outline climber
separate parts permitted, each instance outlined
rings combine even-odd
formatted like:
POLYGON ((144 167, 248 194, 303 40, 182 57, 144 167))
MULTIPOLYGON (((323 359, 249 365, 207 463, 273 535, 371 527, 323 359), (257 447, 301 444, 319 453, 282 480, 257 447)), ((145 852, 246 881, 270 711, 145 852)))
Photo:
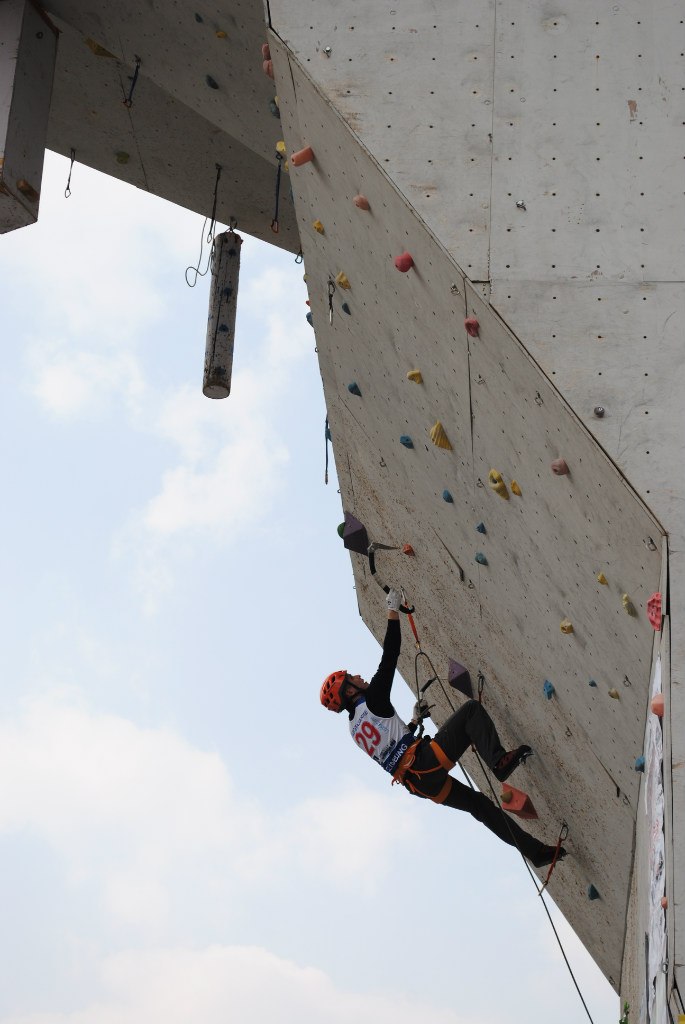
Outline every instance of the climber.
MULTIPOLYGON (((357 744, 400 783, 414 795, 461 810, 467 811, 507 844, 516 845, 524 856, 537 868, 552 864, 557 846, 548 846, 527 833, 483 794, 461 783, 448 774, 472 742, 499 782, 504 782, 531 753, 530 747, 523 745, 509 752, 504 751, 490 716, 479 702, 470 700, 455 712, 438 731, 433 741, 426 737, 416 740, 413 732, 428 714, 427 704, 422 698, 416 703, 410 725, 405 725, 389 699, 401 644, 401 635, 399 619, 400 595, 391 589, 387 595, 388 621, 380 665, 370 683, 343 670, 332 673, 323 683, 320 694, 321 704, 338 714, 344 709, 348 712, 350 733, 357 744)), ((563 858, 567 853, 561 846, 556 860, 563 858)))

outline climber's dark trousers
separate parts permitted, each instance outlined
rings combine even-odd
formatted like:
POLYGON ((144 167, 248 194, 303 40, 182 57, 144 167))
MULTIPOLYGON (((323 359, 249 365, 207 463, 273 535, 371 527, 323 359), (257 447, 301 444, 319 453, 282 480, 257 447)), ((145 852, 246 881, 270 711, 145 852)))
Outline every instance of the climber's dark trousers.
MULTIPOLYGON (((405 778, 416 791, 415 795, 431 798, 439 793, 449 777, 452 785, 443 803, 447 806, 468 812, 507 844, 518 847, 526 858, 532 859, 538 856, 545 845, 524 831, 516 822, 483 794, 449 776, 437 760, 428 742, 424 740, 420 743, 415 760, 405 778)), ((501 744, 494 724, 481 704, 471 700, 457 710, 437 732, 435 740, 450 761, 458 761, 472 743, 488 768, 492 768, 505 752, 501 744)))

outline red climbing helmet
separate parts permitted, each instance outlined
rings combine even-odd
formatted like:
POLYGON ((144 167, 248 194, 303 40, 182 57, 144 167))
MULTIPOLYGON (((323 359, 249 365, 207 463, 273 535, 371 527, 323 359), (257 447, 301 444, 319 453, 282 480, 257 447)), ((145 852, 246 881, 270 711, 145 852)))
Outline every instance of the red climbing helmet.
POLYGON ((323 706, 332 711, 338 713, 343 710, 343 700, 341 691, 347 679, 347 670, 339 670, 329 675, 325 680, 321 688, 320 695, 320 700, 323 706))

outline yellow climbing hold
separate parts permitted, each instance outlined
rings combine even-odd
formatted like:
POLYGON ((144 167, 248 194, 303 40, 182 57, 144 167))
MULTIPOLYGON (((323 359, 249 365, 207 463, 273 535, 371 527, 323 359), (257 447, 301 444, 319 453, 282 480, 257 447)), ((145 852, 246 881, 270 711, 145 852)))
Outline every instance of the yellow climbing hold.
POLYGON ((604 585, 608 585, 608 581, 604 573, 603 572, 599 572, 597 576, 597 580, 600 584, 604 585))
POLYGON ((407 379, 411 381, 419 384, 423 382, 422 373, 418 370, 412 370, 407 373, 407 379))
POLYGON ((522 496, 522 492, 520 487, 516 481, 512 480, 510 485, 512 493, 513 493, 517 496, 522 496))
POLYGON ((337 285, 341 288, 346 289, 350 289, 351 287, 350 283, 345 273, 341 271, 336 276, 335 281, 337 285))
POLYGON ((276 143, 276 150, 281 156, 285 156, 287 151, 285 143, 282 139, 276 143))
POLYGON ((216 37, 220 39, 224 39, 227 38, 227 32, 224 30, 218 29, 215 33, 216 37))
POLYGON ((439 419, 430 430, 430 436, 433 443, 438 447, 447 450, 452 450, 452 446, 448 439, 444 429, 439 419))
POLYGON ((318 219, 314 221, 312 225, 315 230, 319 233, 323 235, 325 231, 323 223, 318 219))
POLYGON ((609 696, 613 699, 618 700, 620 699, 620 694, 618 690, 614 688, 613 688, 608 691, 609 696))
POLYGON ((509 494, 505 483, 500 473, 496 470, 492 469, 489 474, 488 478, 490 487, 501 497, 506 500, 509 500, 509 494))
POLYGON ((575 631, 573 625, 569 619, 564 619, 560 624, 560 629, 562 633, 567 634, 571 634, 575 631))
POLYGON ((629 615, 635 616, 636 612, 635 608, 628 594, 622 594, 622 603, 625 610, 629 615))
POLYGON ((86 44, 95 56, 102 57, 113 58, 116 56, 103 46, 91 38, 86 38, 85 41, 86 44))

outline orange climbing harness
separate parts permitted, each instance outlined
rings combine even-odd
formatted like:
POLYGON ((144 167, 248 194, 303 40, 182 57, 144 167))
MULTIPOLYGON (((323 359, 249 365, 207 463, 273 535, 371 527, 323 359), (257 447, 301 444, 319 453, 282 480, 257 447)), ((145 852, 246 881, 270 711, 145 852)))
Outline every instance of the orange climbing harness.
POLYGON ((451 789, 452 779, 448 777, 437 794, 431 796, 422 792, 419 787, 405 777, 409 771, 414 776, 420 777, 432 774, 437 771, 442 770, 449 773, 456 763, 450 760, 435 740, 430 740, 430 747, 438 763, 433 768, 418 770, 412 767, 415 761, 417 750, 420 740, 417 740, 404 754, 393 777, 393 784, 400 783, 412 793, 431 800, 439 804, 444 802, 451 789))

